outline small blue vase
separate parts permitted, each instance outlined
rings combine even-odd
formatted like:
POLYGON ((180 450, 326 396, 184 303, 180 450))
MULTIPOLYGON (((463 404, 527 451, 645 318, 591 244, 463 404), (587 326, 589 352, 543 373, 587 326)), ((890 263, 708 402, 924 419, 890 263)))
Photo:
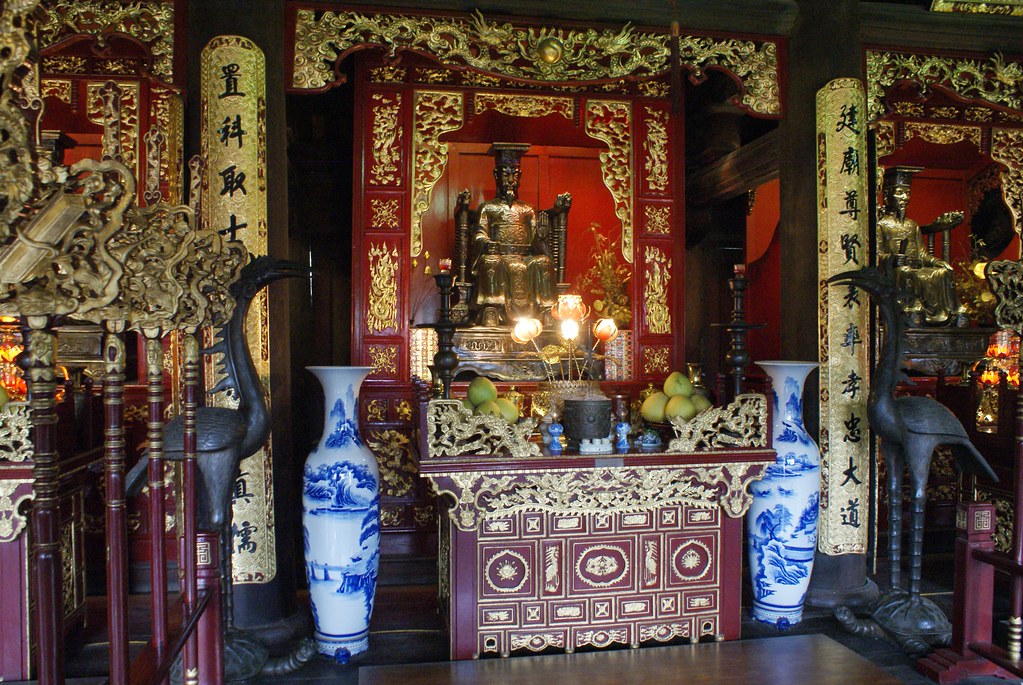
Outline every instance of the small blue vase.
POLYGON ((800 621, 816 548, 820 485, 820 451, 804 427, 802 415, 802 394, 806 377, 819 364, 807 362, 756 362, 771 377, 773 401, 772 437, 777 456, 775 464, 769 466, 765 478, 750 485, 753 502, 746 516, 748 555, 754 595, 753 618, 784 629, 800 621))
POLYGON ((306 569, 315 626, 315 638, 319 652, 344 663, 368 648, 369 623, 373 606, 379 563, 380 528, 379 519, 379 473, 375 454, 363 443, 358 430, 358 393, 362 382, 371 371, 372 367, 307 367, 322 384, 325 400, 324 428, 319 444, 306 458, 303 481, 303 526, 306 569))

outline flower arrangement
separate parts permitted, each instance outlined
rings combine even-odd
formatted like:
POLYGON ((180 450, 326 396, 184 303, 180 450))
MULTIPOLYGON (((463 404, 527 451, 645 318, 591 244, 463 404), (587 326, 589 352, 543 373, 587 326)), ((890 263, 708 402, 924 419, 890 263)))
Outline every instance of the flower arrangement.
POLYGON ((613 318, 600 318, 595 321, 592 328, 593 345, 589 347, 579 345, 580 336, 591 309, 582 302, 581 296, 572 294, 562 294, 551 311, 552 317, 559 322, 559 343, 541 346, 536 342, 543 330, 542 322, 534 318, 522 318, 517 321, 511 333, 512 340, 519 344, 532 344, 539 359, 543 362, 549 381, 560 380, 581 380, 591 374, 594 361, 602 357, 595 352, 600 342, 605 344, 615 339, 620 332, 613 318))
POLYGON ((631 309, 628 285, 632 271, 625 265, 619 262, 616 246, 600 229, 599 224, 593 223, 588 230, 593 235, 593 247, 589 256, 592 265, 582 275, 578 283, 579 290, 594 295, 593 310, 602 316, 612 319, 621 327, 626 328, 631 324, 631 309))

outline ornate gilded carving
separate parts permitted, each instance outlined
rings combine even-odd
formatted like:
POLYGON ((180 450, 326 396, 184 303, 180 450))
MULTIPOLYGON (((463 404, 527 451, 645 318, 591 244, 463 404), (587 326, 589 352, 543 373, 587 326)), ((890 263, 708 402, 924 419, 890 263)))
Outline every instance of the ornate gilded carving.
POLYGON ((84 57, 70 56, 51 56, 42 58, 42 69, 44 73, 63 74, 76 74, 85 73, 87 65, 87 61, 84 57))
POLYGON ((930 10, 936 12, 984 13, 997 15, 1016 16, 1023 15, 1023 2, 1019 0, 1002 0, 998 1, 980 0, 932 0, 930 10))
POLYGON ((608 144, 608 150, 600 153, 601 168, 604 182, 615 201, 615 212, 621 223, 622 229, 621 241, 623 258, 629 263, 633 263, 633 226, 632 213, 633 195, 631 165, 632 142, 631 123, 631 106, 627 101, 589 100, 586 105, 585 122, 585 132, 591 137, 608 144))
POLYGON ((401 180, 399 173, 403 132, 399 120, 401 104, 401 93, 372 93, 371 99, 375 104, 372 108, 372 147, 371 152, 373 160, 369 172, 369 183, 378 186, 397 186, 401 180))
POLYGON ((380 525, 384 528, 396 528, 400 526, 402 521, 401 511, 400 507, 386 506, 380 508, 380 525))
POLYGON ((52 46, 73 35, 87 34, 95 38, 99 48, 103 48, 109 35, 116 33, 128 35, 147 46, 153 58, 151 72, 168 83, 173 77, 174 17, 174 4, 160 1, 137 0, 127 4, 114 0, 56 0, 46 3, 38 25, 38 40, 40 49, 52 46))
POLYGON ((121 231, 124 213, 134 199, 135 189, 134 178, 124 165, 111 160, 99 162, 85 158, 70 168, 68 181, 63 191, 54 192, 42 203, 33 208, 36 212, 31 220, 17 228, 15 239, 0 256, 0 271, 5 281, 15 283, 8 292, 8 298, 0 303, 0 315, 50 316, 75 312, 79 315, 109 305, 118 296, 118 281, 124 268, 108 249, 107 241, 121 231))
MULTIPOLYGON (((447 67, 472 67, 460 74, 464 85, 489 88, 501 83, 497 76, 518 80, 545 83, 604 80, 607 91, 622 92, 625 77, 640 78, 637 88, 642 95, 665 98, 670 91, 669 84, 649 78, 670 70, 670 36, 666 33, 641 33, 627 25, 617 32, 610 30, 567 31, 554 27, 516 27, 511 24, 488 21, 478 13, 467 19, 448 17, 421 17, 300 9, 296 15, 292 87, 303 89, 323 89, 335 82, 334 62, 356 45, 373 44, 384 46, 391 56, 404 49, 428 53, 447 67)), ((709 66, 730 70, 742 83, 742 105, 759 114, 778 115, 781 111, 778 81, 777 47, 775 43, 691 36, 680 37, 679 58, 682 66, 692 72, 692 79, 700 82, 709 66)), ((565 91, 574 89, 570 86, 554 86, 565 91)), ((450 83, 443 77, 433 82, 450 83)))
POLYGON ((667 334, 671 332, 671 316, 669 300, 672 260, 668 259, 661 249, 647 244, 644 254, 645 267, 644 274, 644 305, 645 319, 648 331, 653 334, 667 334))
POLYGON ((1023 96, 1017 86, 1023 74, 1023 64, 1006 60, 997 53, 983 60, 931 55, 872 51, 868 49, 866 74, 868 115, 870 120, 880 119, 884 114, 884 96, 895 83, 901 81, 910 81, 926 96, 932 86, 940 86, 963 98, 981 100, 1018 110, 1023 109, 1023 96))
POLYGON ((366 422, 382 422, 386 420, 387 402, 386 400, 376 398, 369 401, 366 405, 366 422))
POLYGON ((928 142, 939 144, 952 144, 963 141, 969 141, 979 148, 981 143, 981 131, 980 127, 945 124, 931 124, 915 122, 906 122, 904 126, 905 140, 908 141, 914 137, 918 137, 928 142))
POLYGON ((1015 231, 1020 232, 1020 223, 1023 218, 1023 130, 994 128, 991 133, 991 155, 993 160, 1004 165, 1002 172, 1002 182, 1003 194, 1013 214, 1015 231))
POLYGON ((370 282, 369 304, 366 322, 369 333, 380 333, 387 330, 398 328, 397 311, 397 293, 398 289, 397 274, 399 263, 398 247, 389 247, 385 241, 377 245, 370 243, 368 255, 369 262, 370 282))
POLYGON ((668 70, 670 53, 667 34, 641 33, 627 25, 619 31, 601 30, 568 31, 551 27, 520 27, 488 20, 478 13, 467 19, 444 17, 391 15, 381 14, 369 15, 352 12, 320 12, 302 9, 296 15, 295 54, 292 87, 308 89, 323 88, 334 81, 333 62, 353 46, 366 43, 383 45, 393 56, 398 50, 411 49, 430 54, 446 65, 462 66, 517 79, 546 82, 615 79, 627 76, 651 76, 668 70), (561 44, 561 58, 553 62, 545 59, 552 38, 561 44))
POLYGON ((0 413, 0 466, 6 463, 24 462, 32 458, 33 446, 30 433, 31 425, 30 407, 28 403, 16 402, 8 402, 0 413))
POLYGON ((416 91, 414 96, 413 167, 413 184, 410 231, 410 256, 415 257, 422 252, 422 218, 430 206, 432 190, 445 171, 448 157, 448 145, 439 141, 441 134, 460 129, 464 123, 463 98, 462 93, 431 91, 416 91))
POLYGON ((428 458, 474 454, 507 454, 513 457, 540 456, 539 444, 530 441, 529 437, 536 425, 535 419, 529 419, 513 425, 498 416, 472 415, 459 400, 430 400, 427 419, 430 433, 428 437, 428 458))
POLYGON ((671 232, 671 207, 667 205, 660 206, 656 205, 647 205, 644 207, 645 231, 648 233, 664 235, 669 235, 671 232))
POLYGON ((148 204, 158 203, 163 197, 160 189, 161 151, 166 139, 162 131, 154 126, 143 137, 146 149, 146 184, 143 196, 148 204))
POLYGON ((27 488, 25 493, 15 499, 15 492, 23 486, 32 484, 32 480, 6 480, 0 480, 0 543, 6 543, 15 540, 25 528, 27 523, 27 517, 20 513, 21 504, 33 496, 31 487, 27 488))
POLYGON ((665 346, 647 346, 643 348, 643 374, 650 375, 665 374, 669 372, 670 368, 670 348, 665 346))
POLYGON ((538 652, 542 651, 550 647, 561 649, 565 648, 565 636, 563 632, 545 632, 533 634, 515 633, 510 636, 510 649, 513 651, 523 649, 527 649, 531 651, 538 652))
POLYGON ((371 225, 376 228, 393 229, 399 228, 399 211, 400 203, 398 199, 373 199, 370 203, 372 215, 371 220, 371 225))
POLYGON ((369 81, 377 83, 403 83, 406 79, 407 71, 405 67, 391 66, 375 67, 370 69, 370 74, 369 81))
POLYGON ((478 115, 489 110, 493 110, 511 116, 534 118, 557 114, 571 121, 574 117, 574 100, 568 97, 489 93, 481 92, 474 95, 474 113, 478 115))
POLYGON ((923 117, 925 112, 923 104, 905 101, 900 101, 893 104, 892 108, 893 112, 901 116, 912 117, 923 117))
POLYGON ((104 127, 103 153, 115 159, 120 154, 122 162, 130 169, 135 169, 138 156, 139 132, 139 97, 140 83, 131 81, 108 81, 103 83, 93 82, 87 83, 86 114, 89 120, 104 127))
POLYGON ((765 448, 767 444, 767 399, 761 394, 746 394, 739 396, 727 406, 712 408, 702 412, 689 421, 675 419, 671 421, 676 437, 669 442, 668 450, 672 452, 690 452, 719 449, 765 448))
POLYGON ((985 272, 987 280, 998 303, 995 309, 995 320, 999 327, 1012 330, 1018 333, 1023 331, 1023 263, 1017 261, 1002 260, 989 263, 985 272))
POLYGON ((939 107, 932 107, 928 108, 928 116, 932 118, 957 119, 959 118, 960 111, 958 107, 944 106, 939 107))
POLYGON ((150 121, 155 121, 157 128, 164 136, 161 154, 159 158, 159 181, 167 185, 167 197, 176 202, 182 200, 183 186, 184 105, 181 94, 170 89, 155 87, 150 91, 150 121))
POLYGON ((394 346, 371 346, 367 351, 370 358, 370 363, 373 368, 372 375, 392 374, 397 374, 397 355, 398 349, 394 346))
POLYGON ((456 504, 447 511, 456 528, 465 531, 474 530, 484 522, 509 517, 521 512, 539 512, 567 515, 609 515, 653 511, 659 508, 682 505, 707 509, 720 505, 727 515, 737 518, 744 514, 752 500, 747 490, 749 483, 762 477, 765 464, 754 462, 639 469, 618 467, 542 472, 528 471, 499 473, 461 472, 429 477, 440 495, 450 495, 456 504))
POLYGON ((654 80, 642 81, 636 84, 637 89, 640 94, 649 97, 667 97, 670 93, 670 85, 666 82, 654 80))
POLYGON ((41 96, 44 98, 55 98, 67 104, 71 104, 72 90, 72 81, 64 79, 43 79, 41 83, 41 96))
POLYGON ((776 115, 781 114, 777 59, 777 45, 772 42, 759 42, 733 39, 718 40, 708 37, 682 36, 680 40, 680 58, 682 65, 692 69, 695 79, 701 79, 707 67, 715 66, 729 70, 741 79, 743 87, 742 103, 752 111, 761 114, 776 115))
POLYGON ((407 400, 403 399, 398 401, 395 407, 395 414, 400 420, 407 421, 411 421, 412 417, 412 404, 407 400))
POLYGON ((644 121, 646 136, 643 146, 645 155, 644 164, 647 185, 650 190, 659 192, 666 191, 668 184, 668 122, 669 116, 667 111, 644 106, 646 114, 644 121))
POLYGON ((446 69, 438 68, 419 68, 415 70, 415 80, 421 83, 433 85, 446 85, 450 83, 452 79, 452 72, 446 69))
POLYGON ((405 497, 412 491, 417 474, 413 457, 411 441, 407 435, 397 430, 372 431, 366 443, 377 456, 380 471, 382 494, 394 497, 405 497))
POLYGON ((965 109, 965 116, 968 121, 985 122, 989 122, 993 120, 994 113, 990 109, 983 107, 969 107, 965 109))

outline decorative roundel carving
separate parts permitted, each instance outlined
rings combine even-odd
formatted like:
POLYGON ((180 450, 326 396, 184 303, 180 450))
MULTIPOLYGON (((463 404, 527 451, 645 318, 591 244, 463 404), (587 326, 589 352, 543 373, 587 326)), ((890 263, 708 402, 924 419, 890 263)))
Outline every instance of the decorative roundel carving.
POLYGON ((497 592, 506 593, 518 592, 525 584, 529 577, 529 565, 523 554, 507 549, 499 552, 490 557, 485 566, 484 577, 487 585, 497 592))
POLYGON ((627 552, 620 546, 605 544, 588 546, 578 555, 575 565, 575 572, 578 578, 588 585, 595 588, 604 588, 612 586, 620 582, 629 572, 629 564, 627 552))
POLYGON ((680 580, 691 581, 702 579, 710 572, 712 557, 711 551, 707 545, 697 540, 689 540, 677 547, 672 556, 672 568, 674 573, 680 580))

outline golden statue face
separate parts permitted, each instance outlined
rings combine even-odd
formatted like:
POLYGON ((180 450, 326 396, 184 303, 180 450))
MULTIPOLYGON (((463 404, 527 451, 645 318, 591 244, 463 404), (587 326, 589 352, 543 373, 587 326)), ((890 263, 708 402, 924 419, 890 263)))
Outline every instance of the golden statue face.
POLYGON ((894 210, 904 213, 908 205, 910 194, 910 187, 906 185, 894 185, 888 186, 884 189, 887 204, 894 210))
POLYGON ((514 167, 503 166, 495 168, 494 174, 497 186, 498 195, 513 198, 517 197, 521 173, 520 168, 514 167))

